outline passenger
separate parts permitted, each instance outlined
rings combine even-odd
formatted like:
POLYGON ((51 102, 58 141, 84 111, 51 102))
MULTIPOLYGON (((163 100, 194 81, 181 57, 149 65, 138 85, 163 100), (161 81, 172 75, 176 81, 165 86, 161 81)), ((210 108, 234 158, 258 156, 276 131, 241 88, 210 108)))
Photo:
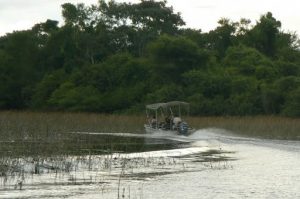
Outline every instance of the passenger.
POLYGON ((151 127, 154 128, 156 127, 157 121, 155 116, 153 116, 150 122, 151 123, 151 127))
POLYGON ((176 127, 177 129, 179 125, 182 121, 182 119, 180 117, 176 116, 173 118, 173 120, 174 130, 176 127))
POLYGON ((171 127, 171 118, 169 114, 165 119, 166 125, 166 129, 170 129, 171 127))

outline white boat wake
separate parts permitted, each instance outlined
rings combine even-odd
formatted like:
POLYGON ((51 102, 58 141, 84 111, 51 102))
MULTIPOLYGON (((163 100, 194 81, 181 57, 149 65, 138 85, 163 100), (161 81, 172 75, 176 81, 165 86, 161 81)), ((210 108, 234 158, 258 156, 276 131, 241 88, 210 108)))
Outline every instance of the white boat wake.
POLYGON ((154 133, 145 133, 147 134, 142 133, 138 134, 139 133, 116 133, 96 132, 70 132, 73 134, 97 135, 101 136, 102 135, 120 137, 130 137, 143 138, 162 139, 176 141, 182 142, 189 143, 197 141, 216 141, 220 136, 220 132, 225 132, 225 130, 219 129, 210 128, 208 129, 201 129, 188 136, 182 135, 178 135, 171 132, 165 133, 158 132, 154 133), (216 136, 211 136, 214 135, 216 136))

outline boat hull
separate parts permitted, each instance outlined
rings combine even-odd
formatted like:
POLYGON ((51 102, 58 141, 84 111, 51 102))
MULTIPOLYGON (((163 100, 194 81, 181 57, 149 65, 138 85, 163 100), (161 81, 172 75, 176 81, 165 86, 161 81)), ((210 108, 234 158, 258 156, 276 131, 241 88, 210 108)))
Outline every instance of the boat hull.
POLYGON ((193 129, 188 129, 187 133, 180 133, 176 130, 170 130, 159 128, 153 128, 149 125, 145 124, 144 127, 146 132, 149 133, 156 133, 171 134, 185 135, 187 136, 195 132, 197 130, 193 129))

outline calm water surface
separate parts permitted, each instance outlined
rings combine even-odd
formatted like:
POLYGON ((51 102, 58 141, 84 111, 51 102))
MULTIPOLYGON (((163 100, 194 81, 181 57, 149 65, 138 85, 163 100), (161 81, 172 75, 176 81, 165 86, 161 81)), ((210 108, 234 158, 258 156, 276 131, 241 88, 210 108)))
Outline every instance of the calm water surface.
POLYGON ((119 138, 128 140, 119 144, 127 144, 129 138, 135 139, 137 144, 133 146, 120 147, 112 153, 103 154, 77 155, 46 159, 38 164, 38 172, 36 172, 37 166, 35 160, 29 158, 13 160, 18 162, 17 172, 12 175, 0 175, 1 183, 0 198, 124 198, 237 198, 300 198, 300 142, 292 141, 267 140, 239 137, 218 129, 203 129, 187 137, 174 135, 148 134, 121 134, 99 133, 75 133, 99 139, 100 136, 119 138))

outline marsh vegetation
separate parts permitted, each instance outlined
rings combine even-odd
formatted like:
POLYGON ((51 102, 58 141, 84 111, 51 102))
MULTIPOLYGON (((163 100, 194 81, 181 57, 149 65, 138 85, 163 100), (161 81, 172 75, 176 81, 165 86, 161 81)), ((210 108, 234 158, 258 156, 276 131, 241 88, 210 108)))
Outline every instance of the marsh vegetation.
POLYGON ((31 29, 10 33, 0 37, 0 110, 20 110, 0 112, 0 190, 0 198, 83 197, 87 191, 92 198, 99 198, 99 191, 109 198, 143 198, 143 191, 154 198, 198 198, 199 191, 213 190, 207 197, 215 198, 213 194, 224 191, 222 197, 235 192, 236 198, 253 197, 273 198, 277 194, 283 198, 300 198, 298 193, 287 183, 266 182, 276 174, 279 182, 289 181, 291 185, 299 183, 299 155, 293 152, 299 152, 300 128, 300 63, 299 38, 295 33, 283 31, 281 22, 269 12, 264 14, 254 23, 247 19, 236 21, 224 18, 220 19, 216 28, 206 33, 198 29, 184 28, 184 19, 163 1, 142 1, 138 3, 122 3, 101 0, 95 5, 64 3, 62 7, 63 25, 52 19, 34 25, 31 29), (144 109, 144 104, 174 100, 190 101, 192 117, 188 118, 189 124, 199 130, 192 135, 185 137, 174 135, 145 135, 143 127, 145 120, 144 115, 140 115, 144 109), (147 186, 145 191, 142 184, 163 175, 169 176, 147 186), (177 185, 172 192, 165 195, 164 184, 177 185), (235 185, 214 186, 227 181, 218 177, 223 176, 235 185), (239 190, 252 190, 250 195, 235 191, 235 186, 239 190), (253 179, 252 171, 257 176, 267 175, 265 178, 253 179), (190 182, 186 190, 181 192, 182 184, 190 182), (266 164, 271 172, 261 173, 266 164), (248 186, 248 181, 255 185, 255 190, 248 186), (233 162, 237 162, 238 169, 233 168, 233 162), (244 174, 248 180, 239 181, 244 174), (198 182, 200 177, 205 179, 205 183, 198 182), (59 185, 64 185, 62 190, 56 190, 59 185), (200 187, 192 186, 201 183, 200 187), (78 184, 79 189, 73 187, 78 184))
MULTIPOLYGON (((202 134, 206 134, 206 129, 215 128, 222 129, 225 137, 229 131, 243 136, 253 136, 265 138, 287 139, 294 140, 299 139, 299 119, 272 117, 193 117, 187 118, 194 127, 205 130, 197 132, 189 137, 172 135, 148 135, 144 133, 143 126, 145 120, 144 116, 110 115, 83 113, 66 113, 52 112, 48 113, 4 111, 0 113, 0 135, 1 139, 0 152, 0 181, 2 193, 1 197, 12 197, 17 198, 30 197, 36 194, 40 197, 64 197, 58 193, 50 193, 45 190, 45 195, 41 196, 37 189, 48 187, 65 186, 65 194, 70 193, 74 186, 81 186, 99 196, 99 193, 106 195, 110 198, 128 198, 132 196, 143 198, 143 188, 141 184, 150 180, 154 180, 163 176, 182 175, 191 172, 205 172, 209 170, 230 170, 235 168, 233 162, 237 160, 236 151, 231 149, 226 150, 221 144, 208 144, 202 134), (138 186, 138 191, 130 186, 138 186), (10 190, 16 190, 12 196, 10 190), (19 193, 19 189, 25 191, 19 193)), ((76 198, 83 193, 74 191, 76 198)))
MULTIPOLYGON (((52 112, 45 113, 33 112, 1 111, 0 114, 0 137, 2 141, 18 141, 56 142, 64 142, 71 139, 72 135, 68 133, 75 132, 88 132, 127 133, 144 133, 143 125, 146 121, 145 115, 127 115, 84 113, 74 113, 52 112)), ((196 128, 219 128, 231 131, 235 133, 255 136, 259 136, 263 138, 284 139, 299 139, 300 133, 300 118, 290 118, 274 116, 254 116, 252 117, 190 117, 186 119, 192 124, 190 125, 196 128)))

